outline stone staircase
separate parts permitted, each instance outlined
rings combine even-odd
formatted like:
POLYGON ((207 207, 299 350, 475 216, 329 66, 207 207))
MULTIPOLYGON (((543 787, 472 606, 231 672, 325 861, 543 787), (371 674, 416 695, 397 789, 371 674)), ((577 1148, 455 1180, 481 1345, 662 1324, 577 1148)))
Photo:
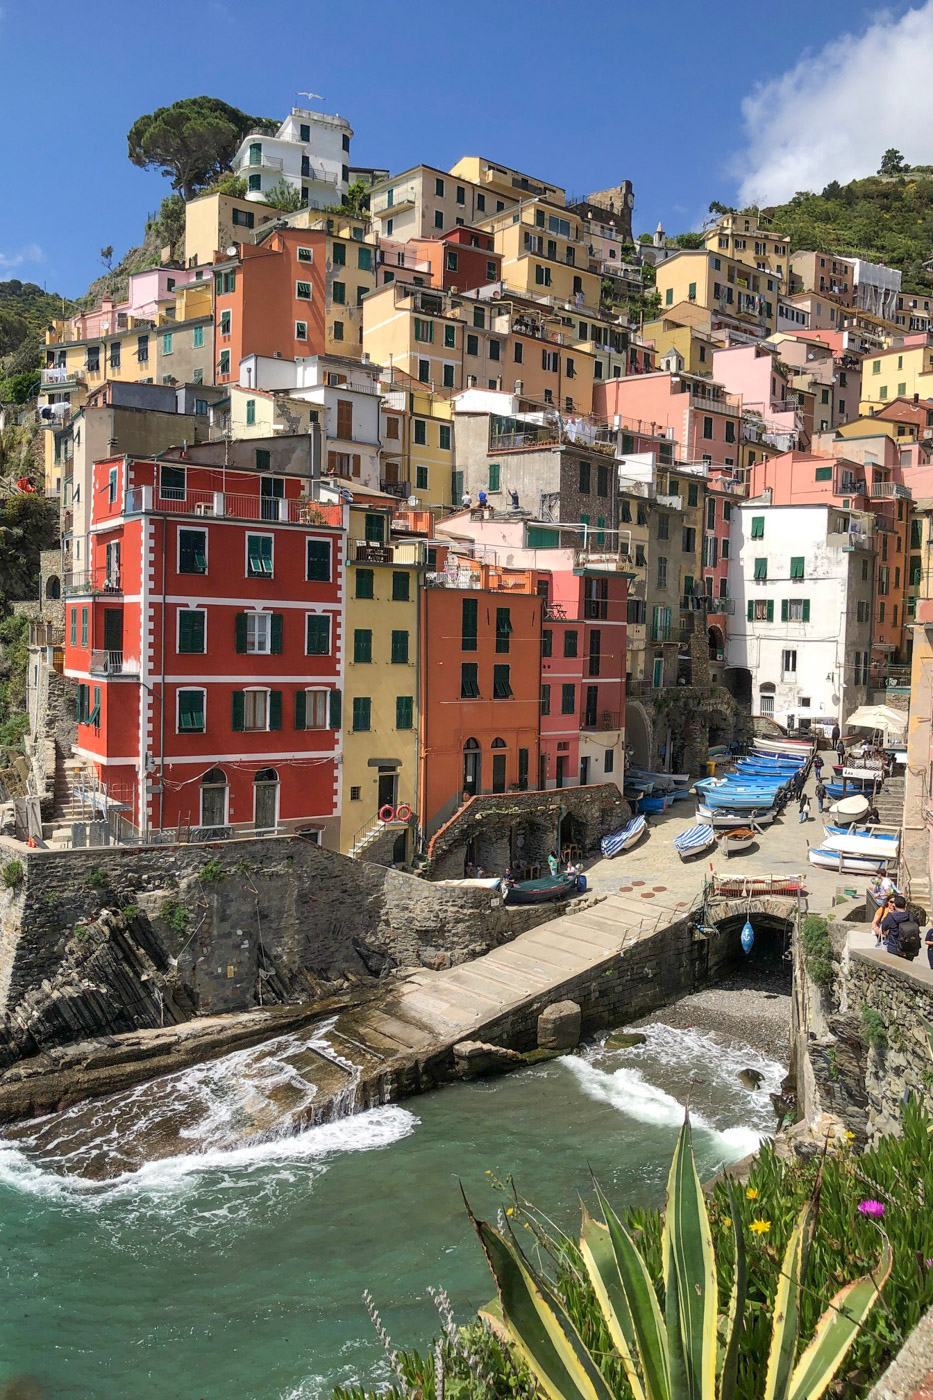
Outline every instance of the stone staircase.
POLYGON ((81 782, 87 780, 87 771, 82 760, 74 758, 65 759, 57 752, 54 779, 54 802, 51 820, 43 822, 43 838, 50 849, 66 849, 72 846, 72 822, 89 818, 89 811, 87 805, 78 794, 77 789, 81 782))

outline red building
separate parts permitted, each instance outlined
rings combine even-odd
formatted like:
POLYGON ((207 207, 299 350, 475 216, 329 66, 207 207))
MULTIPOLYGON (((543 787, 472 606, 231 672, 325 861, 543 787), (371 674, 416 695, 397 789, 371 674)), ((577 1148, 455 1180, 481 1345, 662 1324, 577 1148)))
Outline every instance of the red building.
POLYGON ((430 285, 436 288, 464 292, 498 281, 501 275, 501 254, 495 251, 493 236, 480 230, 463 226, 457 226, 433 239, 410 239, 405 249, 420 263, 427 264, 430 270, 430 285))
POLYGON ((78 683, 78 753, 97 774, 109 813, 121 816, 128 835, 187 828, 234 832, 306 829, 323 839, 339 814, 343 595, 347 508, 313 502, 304 493, 308 479, 213 465, 119 458, 94 463, 89 568, 66 582, 65 672, 78 683))
POLYGON ((702 550, 703 583, 706 599, 709 658, 713 683, 721 683, 725 653, 725 641, 734 611, 734 600, 729 598, 728 583, 731 522, 734 503, 747 495, 746 486, 730 470, 711 467, 706 483, 707 490, 704 505, 704 526, 702 550))

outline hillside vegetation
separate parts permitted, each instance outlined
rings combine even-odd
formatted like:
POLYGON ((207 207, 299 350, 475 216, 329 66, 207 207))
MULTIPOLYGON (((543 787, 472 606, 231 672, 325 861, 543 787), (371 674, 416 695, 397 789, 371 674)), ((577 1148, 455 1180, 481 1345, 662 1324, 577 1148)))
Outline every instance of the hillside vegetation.
POLYGON ((772 218, 775 230, 790 236, 793 250, 818 249, 850 256, 859 256, 901 269, 907 287, 933 286, 933 276, 923 268, 923 262, 933 256, 933 167, 923 166, 893 177, 873 176, 843 184, 833 181, 821 193, 797 192, 789 202, 761 210, 772 218))
MULTIPOLYGON (((57 294, 47 293, 35 283, 24 283, 16 279, 0 282, 0 359, 17 351, 26 341, 40 338, 46 324, 54 317, 62 317, 63 298, 57 294)), ((64 301, 65 308, 69 308, 70 303, 64 301)))

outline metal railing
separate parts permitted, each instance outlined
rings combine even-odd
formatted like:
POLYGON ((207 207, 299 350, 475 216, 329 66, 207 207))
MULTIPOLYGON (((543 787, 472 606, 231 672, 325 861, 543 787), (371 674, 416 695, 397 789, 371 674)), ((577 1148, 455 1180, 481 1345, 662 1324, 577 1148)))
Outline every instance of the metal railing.
POLYGON ((64 586, 65 594, 97 593, 122 594, 121 570, 102 566, 95 569, 71 572, 65 575, 64 586))
POLYGON ((140 659, 139 655, 122 651, 104 650, 95 650, 91 652, 90 674, 106 676, 127 675, 138 676, 140 672, 140 659))
POLYGON ((349 562, 383 565, 423 565, 426 561, 426 545, 418 540, 387 545, 353 539, 347 541, 347 557, 349 562))
POLYGON ((880 499, 897 499, 912 500, 912 491, 909 487, 889 481, 872 483, 869 493, 871 498, 880 499))
POLYGON ((665 625, 650 623, 650 641, 658 643, 663 643, 678 640, 678 635, 676 629, 671 625, 665 625))
POLYGON ((344 521, 344 505, 314 501, 304 497, 283 499, 231 493, 189 489, 177 494, 161 495, 150 486, 132 488, 126 492, 125 514, 160 513, 229 518, 263 522, 340 527, 344 521))
POLYGON ((380 478, 380 489, 386 493, 401 498, 406 498, 411 492, 411 483, 408 481, 399 481, 386 478, 380 478))
POLYGON ((584 713, 581 725, 581 731, 604 731, 617 730, 621 728, 621 715, 619 711, 601 711, 595 716, 584 713))

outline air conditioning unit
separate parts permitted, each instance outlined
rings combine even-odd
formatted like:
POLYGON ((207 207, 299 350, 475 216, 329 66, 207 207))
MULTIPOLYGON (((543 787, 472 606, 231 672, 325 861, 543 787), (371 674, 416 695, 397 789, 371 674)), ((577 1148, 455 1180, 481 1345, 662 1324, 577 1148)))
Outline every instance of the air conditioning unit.
POLYGON ((278 350, 273 352, 273 357, 279 359, 284 358, 282 352, 278 350))
POLYGON ((933 439, 933 428, 925 428, 923 431, 923 439, 928 440, 933 439))
POLYGON ((518 395, 522 395, 524 391, 524 381, 521 379, 516 379, 514 385, 514 392, 518 395))

